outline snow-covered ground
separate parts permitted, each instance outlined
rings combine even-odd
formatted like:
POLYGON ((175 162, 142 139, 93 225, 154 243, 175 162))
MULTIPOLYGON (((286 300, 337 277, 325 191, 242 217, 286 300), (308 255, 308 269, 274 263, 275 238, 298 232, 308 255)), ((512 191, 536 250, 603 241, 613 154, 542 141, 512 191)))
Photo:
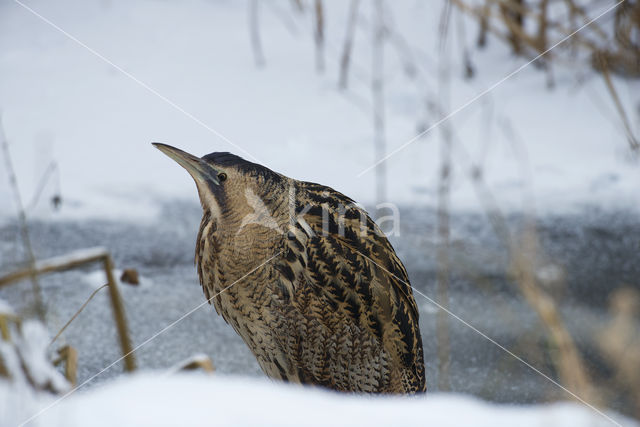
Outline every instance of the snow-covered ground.
MULTIPOLYGON (((31 205, 48 164, 57 161, 63 202, 61 211, 53 214, 47 201, 57 185, 55 176, 48 183, 41 201, 28 213, 45 218, 107 217, 122 220, 150 219, 158 213, 159 201, 174 197, 193 199, 197 196, 187 174, 152 148, 150 141, 163 141, 199 155, 227 150, 262 163, 289 176, 327 184, 366 204, 374 200, 374 171, 357 176, 374 162, 370 86, 371 4, 363 2, 354 50, 349 92, 341 93, 337 88, 338 61, 347 22, 348 1, 326 1, 326 72, 316 75, 310 13, 298 16, 287 0, 260 3, 260 29, 267 67, 255 67, 250 44, 247 1, 212 0, 115 2, 107 0, 7 2, 0 3, 0 107, 25 205, 31 205)), ((518 211, 534 199, 540 212, 573 210, 585 204, 627 208, 640 206, 640 164, 629 152, 625 133, 602 79, 586 65, 566 57, 553 67, 556 89, 546 89, 546 74, 530 65, 451 118, 448 123, 454 131, 454 173, 452 210, 480 210, 479 200, 469 177, 470 160, 482 167, 487 182, 502 208, 518 211)), ((404 72, 396 44, 389 42, 385 49, 385 83, 388 153, 412 139, 419 130, 436 122, 440 116, 424 107, 425 101, 437 101, 438 22, 443 2, 403 0, 388 3, 387 19, 391 29, 407 41, 420 72, 412 80, 404 72)), ((389 202, 435 204, 439 158, 439 132, 437 128, 388 159, 389 202)), ((486 51, 471 51, 477 77, 464 80, 457 17, 450 32, 451 98, 449 111, 453 111, 527 61, 512 56, 500 41, 492 38, 486 51)), ((622 103, 637 131, 639 82, 615 79, 622 103)), ((0 215, 13 215, 16 211, 5 174, 0 172, 0 215)), ((465 17, 466 43, 472 47, 477 33, 475 23, 465 17)))
MULTIPOLYGON (((136 374, 122 376, 103 383, 100 387, 87 389, 85 380, 75 390, 52 365, 48 356, 51 336, 39 321, 27 320, 19 328, 10 326, 11 341, 0 340, 0 365, 3 369, 0 379, 0 421, 1 425, 58 426, 129 426, 272 425, 277 426, 326 425, 407 425, 416 423, 443 426, 607 426, 611 425, 638 426, 636 422, 611 411, 600 410, 586 403, 558 403, 543 405, 495 405, 465 395, 439 393, 408 397, 350 395, 307 386, 292 385, 261 379, 225 375, 178 371, 174 368, 161 370, 145 370, 136 374)), ((4 312, 11 311, 9 304, 0 299, 4 312)))
POLYGON ((490 404, 471 397, 449 393, 407 397, 350 395, 307 386, 289 385, 262 379, 206 374, 201 372, 151 371, 120 377, 91 390, 71 389, 62 375, 53 368, 46 355, 50 337, 42 323, 31 320, 23 323, 20 329, 12 328, 13 342, 0 341, 0 361, 9 378, 0 377, 0 421, 1 425, 60 426, 201 426, 251 426, 255 425, 296 426, 360 425, 365 426, 411 425, 416 424, 447 426, 596 426, 639 426, 636 422, 614 413, 600 410, 587 404, 565 402, 548 405, 510 406, 490 404), (56 390, 55 394, 38 390, 56 390))
POLYGON ((578 403, 560 403, 542 406, 510 406, 490 404, 467 396, 451 394, 437 394, 414 398, 366 397, 351 396, 296 386, 276 384, 263 380, 218 376, 209 377, 201 374, 181 374, 145 373, 117 380, 100 388, 85 393, 79 392, 59 401, 51 396, 37 395, 24 391, 17 393, 0 382, 0 414, 4 413, 6 425, 20 423, 35 417, 29 425, 40 426, 179 426, 369 426, 404 426, 413 425, 495 427, 548 427, 616 426, 616 424, 631 427, 639 424, 614 414, 600 414, 578 403))

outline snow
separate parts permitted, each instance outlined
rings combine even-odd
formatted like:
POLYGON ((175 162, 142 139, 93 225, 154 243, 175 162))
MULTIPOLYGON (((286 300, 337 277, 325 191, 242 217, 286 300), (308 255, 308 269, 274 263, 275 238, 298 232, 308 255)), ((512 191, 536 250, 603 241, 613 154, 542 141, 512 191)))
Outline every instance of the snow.
POLYGON ((108 255, 109 251, 105 248, 101 247, 95 247, 93 248, 81 249, 70 252, 66 254, 50 258, 36 262, 36 269, 41 270, 52 268, 57 268, 71 263, 80 262, 92 258, 99 258, 108 255))
MULTIPOLYGON (((12 328, 11 335, 12 341, 0 340, 0 364, 8 375, 8 378, 0 377, 0 382, 4 382, 3 386, 12 389, 15 394, 31 393, 34 389, 51 391, 59 393, 66 392, 70 389, 70 385, 67 381, 52 365, 49 359, 48 348, 51 338, 42 323, 32 320, 24 320, 18 328, 12 328)), ((4 417, 0 415, 0 423, 4 425, 4 417)))
MULTIPOLYGON (((350 5, 340 1, 326 1, 327 73, 316 76, 309 16, 297 16, 287 1, 262 4, 259 20, 267 67, 255 68, 250 47, 246 1, 62 1, 53 3, 33 0, 27 5, 115 65, 111 65, 13 1, 0 4, 0 107, 23 199, 33 200, 41 177, 52 160, 58 163, 63 204, 60 212, 53 212, 45 200, 54 194, 55 183, 48 183, 37 207, 28 214, 45 219, 105 218, 129 221, 147 221, 157 215, 160 201, 178 198, 196 200, 196 190, 186 172, 152 148, 151 141, 161 141, 200 155, 215 151, 232 151, 293 177, 327 184, 366 204, 374 200, 374 172, 356 176, 374 162, 370 101, 370 58, 369 5, 363 5, 361 24, 357 30, 349 92, 337 91, 338 60, 350 5)), ((546 89, 546 74, 530 65, 448 121, 455 134, 452 210, 481 210, 481 205, 468 174, 472 163, 482 165, 485 179, 503 209, 520 211, 534 201, 538 212, 562 212, 590 205, 637 209, 640 205, 640 170, 638 156, 630 155, 625 133, 602 79, 584 64, 567 57, 553 69, 556 89, 546 89), (506 127, 512 127, 515 137, 508 136, 506 127)), ((424 97, 433 100, 438 86, 436 68, 439 9, 432 2, 398 1, 391 6, 393 29, 406 39, 420 65, 419 79, 407 78, 394 47, 386 45, 385 60, 388 153, 439 119, 439 115, 425 112, 424 97)), ((387 160, 390 202, 435 205, 441 131, 437 128, 387 160)), ((488 50, 471 52, 477 75, 472 81, 463 79, 458 31, 452 30, 451 112, 527 61, 510 55, 505 45, 491 37, 488 50)), ((637 131, 638 82, 614 79, 624 106, 637 131)), ((465 17, 467 44, 473 46, 477 26, 465 17)), ((0 176, 0 200, 12 200, 7 178, 0 176)), ((0 203, 0 218, 16 214, 13 203, 0 203)))
POLYGON ((4 300, 5 299, 0 298, 0 315, 6 315, 15 316, 16 314, 12 306, 4 300))
POLYGON ((30 380, 35 387, 43 389, 48 388, 59 392, 68 390, 71 387, 64 377, 50 364, 47 352, 48 346, 51 338, 45 328, 39 321, 28 320, 21 323, 20 333, 15 339, 15 346, 20 356, 22 365, 26 371, 30 380))
POLYGON ((36 321, 24 321, 14 344, 0 341, 0 360, 10 373, 10 379, 0 377, 0 425, 70 426, 117 426, 232 425, 314 426, 341 425, 408 425, 419 424, 445 426, 579 426, 640 425, 612 412, 602 413, 579 403, 564 402, 542 405, 496 405, 466 395, 435 393, 410 397, 388 396, 362 396, 339 393, 318 388, 277 382, 266 379, 177 371, 178 367, 190 362, 209 360, 205 354, 196 354, 168 370, 156 371, 148 370, 121 376, 87 389, 82 383, 77 390, 71 390, 68 383, 52 365, 46 353, 50 337, 42 324, 36 321), (57 394, 37 390, 52 390, 57 394))
POLYGON ((18 353, 13 345, 0 339, 0 359, 3 367, 13 380, 19 384, 26 384, 26 379, 20 363, 21 363, 18 353))
POLYGON ((166 426, 184 425, 195 426, 213 425, 218 426, 236 426, 263 425, 268 426, 417 425, 494 427, 509 426, 612 426, 617 424, 637 427, 637 423, 614 414, 606 414, 610 419, 580 404, 567 402, 535 406, 510 406, 491 404, 466 396, 451 394, 436 394, 412 398, 390 397, 361 397, 296 386, 242 378, 193 374, 167 375, 150 372, 119 379, 86 392, 78 392, 58 401, 50 396, 25 394, 19 407, 8 406, 17 399, 6 384, 0 382, 0 404, 7 422, 20 423, 38 414, 33 423, 38 426, 61 425, 70 426, 138 426, 143 425, 166 426))

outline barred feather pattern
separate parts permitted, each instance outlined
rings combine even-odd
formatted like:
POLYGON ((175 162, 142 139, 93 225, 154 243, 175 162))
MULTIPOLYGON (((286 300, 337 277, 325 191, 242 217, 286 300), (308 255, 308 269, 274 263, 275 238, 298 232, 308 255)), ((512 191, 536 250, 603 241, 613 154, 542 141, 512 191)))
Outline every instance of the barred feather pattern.
MULTIPOLYGON (((269 207, 280 226, 281 232, 254 224, 250 225, 239 234, 229 233, 205 210, 196 244, 196 262, 198 274, 205 294, 217 311, 236 331, 250 348, 264 372, 271 377, 293 382, 319 385, 342 391, 377 393, 418 393, 426 390, 422 343, 418 322, 418 312, 406 271, 390 243, 367 214, 347 197, 327 186, 287 179, 280 189, 270 189, 281 196, 269 198, 269 207), (295 216, 293 220, 287 206, 285 186, 295 186, 295 216), (256 269, 259 264, 277 254, 276 259, 256 269), (241 276, 253 270, 246 278, 241 276)), ((227 221, 241 221, 243 213, 238 211, 236 219, 225 217, 227 221)))

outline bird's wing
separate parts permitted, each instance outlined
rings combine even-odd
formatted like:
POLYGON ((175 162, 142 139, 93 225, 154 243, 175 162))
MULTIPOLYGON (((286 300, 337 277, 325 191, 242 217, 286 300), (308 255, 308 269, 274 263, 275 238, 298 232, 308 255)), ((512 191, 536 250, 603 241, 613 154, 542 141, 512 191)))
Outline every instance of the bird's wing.
POLYGON ((307 293, 295 287, 306 287, 324 302, 322 306, 315 306, 316 313, 328 309, 328 315, 318 314, 319 321, 326 323, 333 319, 342 319, 341 324, 352 324, 356 329, 368 332, 367 336, 377 341, 391 358, 390 363, 400 365, 404 376, 408 373, 410 378, 400 378, 404 382, 416 382, 405 386, 416 391, 424 390, 424 370, 421 339, 418 324, 418 312, 406 271, 386 237, 368 215, 349 198, 327 187, 310 183, 301 183, 297 198, 296 217, 290 226, 287 236, 288 243, 286 253, 279 267, 290 293, 298 295, 307 293))

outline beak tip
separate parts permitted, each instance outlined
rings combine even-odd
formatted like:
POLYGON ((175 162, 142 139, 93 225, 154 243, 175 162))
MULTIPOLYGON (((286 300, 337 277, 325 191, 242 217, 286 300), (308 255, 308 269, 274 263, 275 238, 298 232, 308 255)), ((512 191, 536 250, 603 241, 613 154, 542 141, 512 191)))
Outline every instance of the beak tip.
MULTIPOLYGON (((172 153, 181 152, 181 150, 179 150, 174 147, 170 146, 170 145, 158 142, 150 142, 153 146, 164 154, 170 157, 175 160, 176 160, 172 153)), ((185 153, 183 154, 187 154, 189 153, 185 153)))
POLYGON ((185 168, 194 179, 199 179, 199 178, 211 180, 214 184, 219 185, 215 170, 213 169, 199 158, 179 149, 169 145, 157 142, 152 142, 151 144, 177 163, 184 168, 185 168))

